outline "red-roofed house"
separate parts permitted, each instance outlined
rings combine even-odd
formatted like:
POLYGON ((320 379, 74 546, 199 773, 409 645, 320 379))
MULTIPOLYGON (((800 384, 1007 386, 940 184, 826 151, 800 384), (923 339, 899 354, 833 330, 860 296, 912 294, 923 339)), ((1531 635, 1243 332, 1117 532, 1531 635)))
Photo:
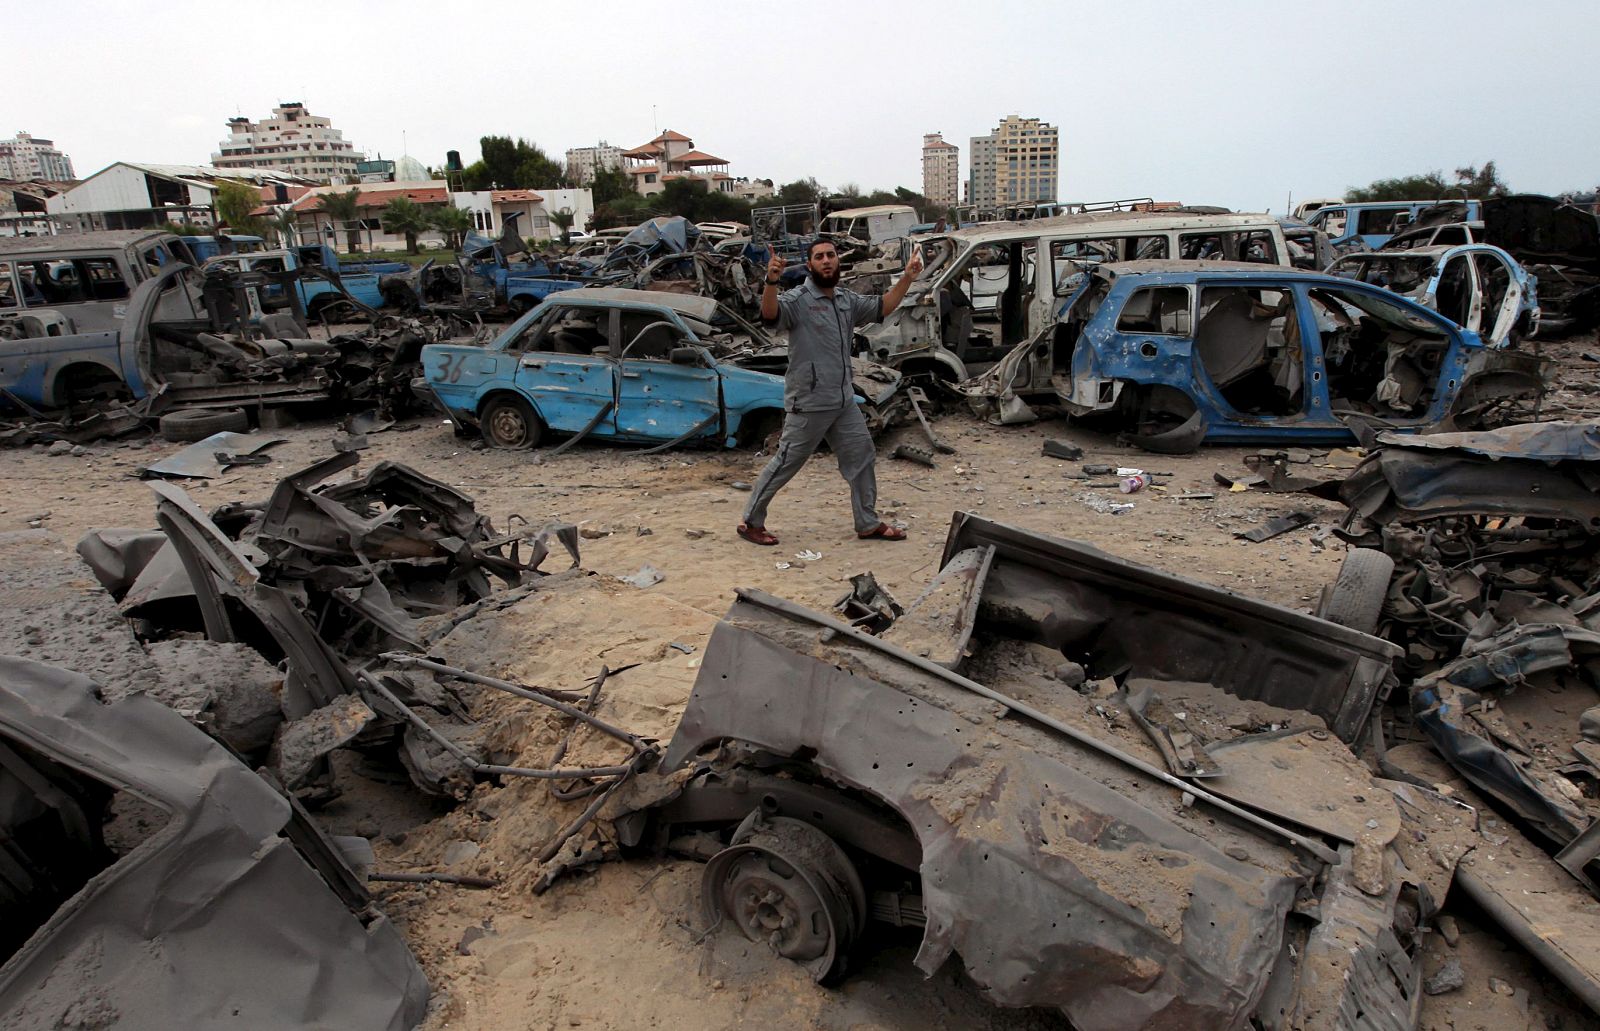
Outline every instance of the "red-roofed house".
POLYGON ((622 152, 623 169, 630 177, 637 192, 647 195, 661 192, 669 180, 686 178, 703 181, 708 189, 733 195, 735 191, 735 180, 729 174, 729 161, 697 149, 692 139, 669 129, 645 144, 622 152))
MULTIPOLYGON (((382 225, 381 211, 391 200, 404 197, 430 210, 451 203, 446 183, 441 180, 404 183, 384 182, 352 185, 324 186, 309 190, 294 199, 289 209, 297 215, 296 234, 302 242, 328 240, 331 232, 358 231, 365 247, 376 250, 399 250, 405 247, 405 236, 387 232, 382 225), (337 223, 321 208, 322 197, 328 194, 349 192, 352 188, 359 192, 359 221, 355 226, 337 223)), ((424 246, 443 246, 444 239, 441 233, 428 232, 418 237, 424 246)), ((341 234, 337 247, 345 240, 341 234)))

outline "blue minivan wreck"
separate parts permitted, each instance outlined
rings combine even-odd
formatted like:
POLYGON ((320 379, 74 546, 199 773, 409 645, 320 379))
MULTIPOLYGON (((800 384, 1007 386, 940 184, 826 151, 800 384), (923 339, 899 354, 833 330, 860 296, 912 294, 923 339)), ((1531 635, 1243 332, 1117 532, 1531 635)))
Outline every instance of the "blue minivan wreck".
POLYGON ((980 416, 1000 424, 1034 419, 1029 400, 1057 404, 1074 416, 1115 416, 1141 447, 1164 452, 1190 451, 1201 443, 1344 443, 1369 427, 1413 431, 1449 423, 1470 425, 1500 405, 1543 392, 1546 362, 1534 356, 1488 348, 1477 334, 1406 298, 1365 282, 1293 269, 1232 262, 1143 261, 1101 265, 1091 270, 1052 326, 1014 350, 988 372, 957 387, 980 416))
MULTIPOLYGON (((781 424, 786 349, 773 343, 763 332, 711 298, 662 292, 592 288, 555 293, 485 346, 470 343, 433 343, 422 350, 423 373, 416 385, 459 426, 477 428, 491 447, 522 449, 538 446, 547 432, 666 446, 693 441, 729 447, 761 445, 781 424)), ((870 405, 869 426, 899 386, 899 373, 857 360, 857 400, 870 405)))

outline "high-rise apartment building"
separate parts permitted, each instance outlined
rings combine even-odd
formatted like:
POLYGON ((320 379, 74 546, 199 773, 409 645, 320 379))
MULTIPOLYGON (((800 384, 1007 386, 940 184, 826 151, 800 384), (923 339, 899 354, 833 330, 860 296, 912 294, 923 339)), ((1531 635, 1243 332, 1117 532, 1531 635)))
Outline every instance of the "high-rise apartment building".
POLYGON ((19 131, 12 139, 0 140, 0 179, 65 181, 75 179, 70 158, 55 148, 53 141, 32 137, 29 133, 19 131))
POLYGON ((996 205, 995 188, 995 156, 996 136, 992 133, 985 136, 971 138, 966 203, 981 208, 991 208, 996 205))
POLYGON ((328 118, 311 115, 300 101, 281 104, 273 109, 273 117, 256 122, 242 116, 227 119, 230 137, 220 144, 220 151, 212 155, 211 165, 221 169, 246 167, 275 169, 327 181, 355 181, 358 164, 364 160, 364 154, 355 150, 352 143, 344 140, 342 131, 332 127, 328 118))
POLYGON ((571 148, 566 151, 567 172, 579 186, 586 186, 592 183, 597 170, 602 168, 620 170, 623 166, 622 149, 602 140, 596 146, 590 147, 571 148))
POLYGON ((943 208, 953 206, 958 203, 960 181, 959 148, 943 140, 942 133, 936 132, 923 136, 923 194, 930 204, 943 208))
POLYGON ((1059 185, 1059 152, 1058 129, 1038 119, 1013 115, 1005 117, 989 136, 973 138, 971 176, 968 202, 983 207, 1000 207, 1016 204, 1057 201, 1059 185))

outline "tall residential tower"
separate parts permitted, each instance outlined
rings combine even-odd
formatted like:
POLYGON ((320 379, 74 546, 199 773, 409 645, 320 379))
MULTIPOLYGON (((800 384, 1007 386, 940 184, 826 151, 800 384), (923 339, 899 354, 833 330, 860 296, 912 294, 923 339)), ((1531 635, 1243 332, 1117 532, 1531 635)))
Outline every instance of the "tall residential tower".
POLYGON ((944 141, 940 132, 924 134, 922 152, 923 174, 923 194, 929 203, 942 209, 954 206, 958 203, 960 182, 959 147, 944 141))

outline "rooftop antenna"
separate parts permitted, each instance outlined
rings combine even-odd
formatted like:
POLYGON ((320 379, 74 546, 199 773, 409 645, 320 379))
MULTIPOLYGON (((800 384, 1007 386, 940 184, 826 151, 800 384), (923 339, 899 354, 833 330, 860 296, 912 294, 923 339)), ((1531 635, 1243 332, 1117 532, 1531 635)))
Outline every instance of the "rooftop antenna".
POLYGON ((659 127, 657 115, 657 106, 653 104, 652 107, 652 112, 653 132, 659 136, 659 127))

